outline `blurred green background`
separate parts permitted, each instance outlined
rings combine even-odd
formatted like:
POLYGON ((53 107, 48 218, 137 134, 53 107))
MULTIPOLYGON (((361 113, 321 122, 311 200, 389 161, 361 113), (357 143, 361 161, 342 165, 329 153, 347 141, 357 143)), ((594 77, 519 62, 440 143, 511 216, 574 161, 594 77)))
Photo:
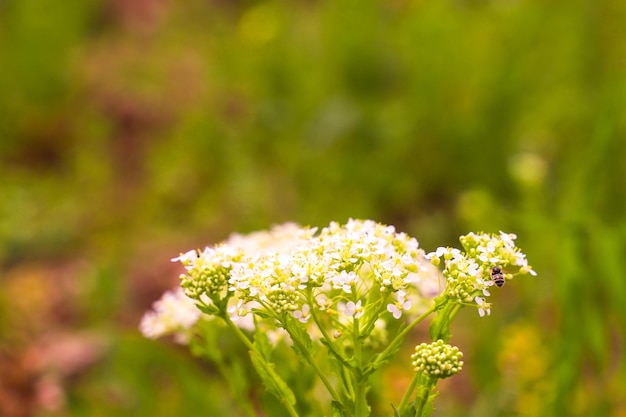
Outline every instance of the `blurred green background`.
MULTIPOLYGON (((454 340, 467 356, 465 372, 444 384, 436 403, 438 416, 626 416, 626 365, 624 358, 626 319, 626 32, 626 2, 550 0, 304 0, 294 1, 184 0, 2 0, 0 8, 0 416, 233 416, 231 397, 212 367, 194 359, 172 343, 143 340, 136 328, 142 313, 164 290, 176 284, 179 269, 168 260, 182 251, 219 242, 231 232, 247 232, 287 221, 316 226, 352 218, 372 218, 415 236, 426 250, 457 244, 456 237, 469 231, 513 232, 539 276, 518 279, 494 293, 493 316, 481 320, 473 310, 464 310, 454 328, 454 340)), ((391 368, 378 395, 395 401, 393 384, 408 377, 408 359, 391 368)))

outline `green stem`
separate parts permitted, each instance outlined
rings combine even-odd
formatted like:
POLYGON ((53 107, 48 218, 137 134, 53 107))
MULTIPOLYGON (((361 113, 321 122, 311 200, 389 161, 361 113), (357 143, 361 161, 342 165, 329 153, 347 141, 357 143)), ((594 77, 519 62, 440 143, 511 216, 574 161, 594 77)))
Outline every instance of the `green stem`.
POLYGON ((222 318, 227 324, 231 330, 235 333, 246 346, 249 349, 258 353, 252 342, 250 340, 243 332, 238 326, 236 326, 228 316, 229 315, 223 315, 222 318))
POLYGON ((453 319, 460 310, 463 304, 455 304, 446 306, 441 310, 440 314, 442 315, 439 328, 437 333, 433 334, 431 328, 431 332, 432 340, 435 341, 441 339, 445 340, 449 338, 450 326, 453 319))
POLYGON ((296 335, 292 335, 290 332, 290 335, 294 343, 298 344, 300 350, 305 357, 307 361, 312 367, 320 379, 327 389, 334 401, 340 402, 340 399, 334 388, 328 379, 325 374, 311 355, 307 348, 303 345, 296 335))
POLYGON ((415 374, 402 399, 400 403, 398 408, 400 412, 402 415, 412 394, 416 387, 420 377, 420 374, 416 373, 415 374))
MULTIPOLYGON (((247 348, 259 355, 259 358, 263 356, 255 347, 248 337, 244 334, 242 330, 234 324, 227 314, 221 315, 222 319, 226 322, 230 329, 240 338, 247 348)), ((281 402, 285 407, 291 417, 299 417, 298 414, 292 404, 280 397, 281 402)))
MULTIPOLYGON (((353 367, 346 359, 342 353, 338 350, 334 343, 332 338, 328 334, 325 328, 320 321, 315 308, 311 308, 311 315, 321 333, 326 341, 326 344, 330 350, 333 355, 346 367, 352 369, 353 367)), ((313 305, 313 301, 311 297, 309 297, 308 301, 310 305, 313 305)))
MULTIPOLYGON (((249 397, 239 390, 233 375, 232 369, 226 362, 217 348, 213 350, 209 347, 202 349, 201 355, 211 361, 217 368, 222 377, 227 381, 234 396, 238 406, 241 407, 248 417, 254 417, 258 416, 251 404, 249 397)), ((205 327, 199 325, 200 331, 197 336, 205 346, 213 345, 206 336, 207 332, 205 327)))
POLYGON ((461 304, 457 304, 450 313, 449 318, 450 323, 452 320, 460 310, 462 307, 462 305, 461 304))
POLYGON ((243 409, 246 414, 250 417, 254 417, 259 415, 255 411, 250 402, 250 398, 245 397, 241 395, 235 388, 236 384, 231 377, 232 373, 230 369, 221 362, 215 362, 219 372, 221 373, 223 378, 227 380, 231 386, 231 390, 238 401, 237 405, 243 409))
POLYGON ((436 382, 429 378, 427 382, 422 388, 421 394, 417 400, 415 417, 422 417, 425 407, 428 402, 429 397, 432 390, 436 382))
POLYGON ((355 417, 367 417, 366 384, 366 379, 361 371, 363 364, 363 356, 360 335, 359 320, 354 317, 353 324, 353 333, 354 355, 356 366, 353 372, 354 377, 353 378, 355 386, 355 417))
POLYGON ((408 326, 398 333, 391 345, 398 339, 401 339, 418 324, 435 311, 440 307, 434 303, 430 308, 423 313, 412 322, 408 326))
POLYGON ((391 349, 393 349, 398 339, 401 339, 418 324, 435 311, 441 306, 435 303, 427 310, 413 321, 406 327, 398 333, 392 342, 388 344, 387 348, 381 353, 377 357, 374 361, 369 368, 372 369, 376 369, 379 364, 380 358, 385 358, 391 349))

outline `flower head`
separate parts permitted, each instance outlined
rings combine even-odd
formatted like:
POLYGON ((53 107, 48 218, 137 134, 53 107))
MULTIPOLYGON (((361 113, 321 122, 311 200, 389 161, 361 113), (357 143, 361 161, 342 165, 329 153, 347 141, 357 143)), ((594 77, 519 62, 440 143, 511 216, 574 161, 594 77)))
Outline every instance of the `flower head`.
POLYGON ((225 242, 200 252, 190 251, 174 259, 183 263, 187 273, 181 276, 181 285, 189 296, 202 300, 208 297, 217 304, 222 300, 231 298, 238 301, 234 304, 229 302, 231 318, 244 317, 245 306, 252 302, 256 303, 259 311, 274 317, 280 321, 281 314, 288 313, 305 325, 311 324, 309 318, 315 309, 327 318, 322 320, 334 329, 349 326, 347 318, 358 319, 370 308, 364 296, 374 290, 392 301, 389 311, 398 318, 415 304, 425 305, 435 294, 426 284, 433 278, 433 268, 415 239, 403 233, 396 232, 395 228, 368 220, 350 220, 345 224, 333 223, 319 231, 313 228, 301 228, 293 224, 277 226, 266 232, 255 232, 248 235, 233 235, 225 242))
POLYGON ((203 296, 207 296, 213 300, 223 297, 227 287, 233 263, 237 262, 241 257, 241 252, 235 248, 225 245, 219 245, 213 248, 206 248, 203 252, 195 251, 189 251, 176 258, 171 261, 180 261, 186 269, 187 273, 180 276, 181 282, 181 286, 184 290, 186 295, 197 300, 201 300, 203 296))
POLYGON ((427 256, 435 266, 443 263, 443 275, 446 281, 446 293, 460 304, 475 304, 481 316, 489 315, 491 304, 484 298, 490 296, 489 287, 494 284, 493 270, 498 273, 496 282, 500 286, 515 275, 522 274, 536 275, 533 269, 529 266, 525 256, 515 245, 516 235, 508 233, 501 232, 498 234, 472 233, 459 237, 464 250, 441 247, 427 256))
POLYGON ((490 272, 495 265, 501 268, 506 279, 518 274, 535 274, 520 250, 515 247, 515 235, 502 232, 498 234, 471 233, 460 238, 463 249, 441 247, 426 256, 416 239, 397 231, 394 227, 369 220, 350 219, 344 224, 333 222, 321 229, 301 227, 291 223, 274 227, 267 231, 231 235, 226 241, 202 251, 188 251, 174 259, 184 266, 185 274, 181 275, 181 286, 187 295, 205 305, 212 304, 215 309, 228 308, 226 314, 239 324, 248 323, 254 326, 254 317, 268 319, 278 327, 285 327, 285 315, 293 317, 313 335, 324 334, 316 326, 326 326, 325 334, 346 333, 363 330, 370 334, 373 330, 373 324, 387 312, 394 318, 415 317, 430 306, 434 297, 446 295, 460 304, 474 304, 481 315, 489 315, 491 305, 485 300, 493 283, 490 272), (363 328, 354 330, 354 322, 362 317, 358 324, 363 328), (436 265, 443 265, 441 273, 436 265))
POLYGON ((143 335, 149 338, 157 338, 169 334, 174 334, 178 342, 185 342, 188 335, 187 332, 197 321, 201 317, 202 313, 196 306, 194 301, 186 296, 180 288, 179 289, 165 292, 160 299, 153 303, 153 310, 145 313, 140 323, 140 329, 143 335))

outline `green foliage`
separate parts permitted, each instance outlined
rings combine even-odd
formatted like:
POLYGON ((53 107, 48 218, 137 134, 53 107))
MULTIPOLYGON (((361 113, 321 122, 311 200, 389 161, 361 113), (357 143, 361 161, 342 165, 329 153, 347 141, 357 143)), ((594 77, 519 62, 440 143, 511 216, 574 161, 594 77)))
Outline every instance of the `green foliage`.
POLYGON ((207 401, 207 391, 214 398, 231 398, 224 386, 216 381, 214 377, 203 373, 195 360, 191 360, 188 355, 166 346, 154 346, 153 342, 139 338, 135 335, 116 334, 117 346, 110 351, 109 355, 88 373, 82 376, 76 388, 69 397, 69 416, 103 416, 110 415, 129 416, 146 413, 156 416, 167 416, 176 410, 192 415, 224 415, 230 413, 235 407, 228 401, 207 401))
POLYGON ((290 335, 293 342, 292 348, 300 361, 304 364, 308 364, 309 362, 307 358, 315 356, 315 350, 310 336, 304 327, 298 325, 295 321, 295 319, 288 315, 284 315, 284 327, 290 335))
POLYGON ((344 414, 343 408, 341 404, 335 401, 333 401, 331 405, 331 417, 345 417, 345 412, 344 414))
POLYGON ((250 351, 250 357, 252 361, 252 364, 263 382, 267 390, 278 398, 285 401, 291 405, 295 405, 295 398, 293 393, 288 386, 276 372, 274 369, 274 364, 261 357, 256 351, 250 351))
POLYGON ((377 371, 380 367, 384 365, 393 359, 401 348, 403 342, 403 338, 399 338, 392 341, 390 345, 382 352, 374 357, 373 361, 369 365, 364 372, 366 376, 371 374, 377 371))
POLYGON ((452 311, 457 307, 454 305, 449 303, 445 304, 443 308, 438 310, 438 314, 431 322, 429 330, 430 336, 432 340, 438 340, 440 339, 446 342, 449 342, 451 335, 450 327, 453 316, 452 311))

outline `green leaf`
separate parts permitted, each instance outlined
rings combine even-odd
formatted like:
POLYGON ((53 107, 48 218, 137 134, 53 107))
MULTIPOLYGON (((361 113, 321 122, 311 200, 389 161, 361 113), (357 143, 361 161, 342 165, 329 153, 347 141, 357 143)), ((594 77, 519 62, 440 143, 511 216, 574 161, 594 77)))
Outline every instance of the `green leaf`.
POLYGON ((196 303, 196 307, 201 311, 209 315, 218 315, 220 311, 219 310, 216 306, 212 304, 210 305, 206 305, 202 303, 196 303))
POLYGON ((418 398, 424 395, 425 391, 427 391, 426 401, 420 412, 418 405, 419 401, 414 402, 413 413, 404 413, 401 417, 424 417, 431 416, 434 410, 433 402, 435 398, 439 393, 433 390, 434 383, 432 386, 430 384, 419 388, 418 393, 418 398))
POLYGON ((224 357, 222 350, 219 348, 218 339, 218 334, 219 328, 215 320, 208 321, 204 320, 200 320, 197 324, 198 335, 190 340, 189 345, 190 351, 194 356, 206 358, 216 363, 222 362, 224 357))
POLYGON ((328 348, 329 356, 329 357, 334 359, 347 368, 352 369, 353 369, 353 364, 350 363, 348 359, 341 355, 341 353, 336 351, 332 346, 330 342, 323 338, 319 341, 328 348))
POLYGON ((341 379, 345 386, 344 372, 346 368, 342 362, 338 359, 336 355, 329 353, 328 357, 328 361, 330 368, 331 371, 341 379))
POLYGON ((384 355, 383 353, 376 355, 370 365, 366 368, 364 372, 364 376, 370 375, 378 369, 383 365, 387 363, 396 355, 402 344, 404 340, 403 338, 400 338, 391 343, 385 350, 384 355))
POLYGON ((331 406, 331 417, 346 417, 346 414, 344 413, 344 409, 342 404, 336 401, 332 401, 331 406))
POLYGON ((245 368, 241 361, 235 356, 232 361, 228 370, 229 374, 227 375, 227 379, 233 392, 234 392, 236 398, 243 400, 247 399, 249 388, 249 378, 246 374, 245 368))
POLYGON ((252 311, 254 315, 259 317, 263 319, 274 318, 276 318, 276 316, 272 314, 270 314, 260 309, 253 309, 252 311))
POLYGON ((450 302, 445 305, 442 309, 438 311, 437 316, 432 320, 429 331, 431 338, 433 341, 441 339, 445 342, 448 343, 451 337, 450 328, 451 320, 450 316, 455 304, 450 302))
POLYGON ((376 316, 373 320, 369 320, 366 324, 361 330, 360 339, 363 340, 367 339, 375 328, 376 320, 374 319, 378 318, 376 316))
POLYGON ((260 377, 266 389, 280 400, 293 406, 295 403, 295 397, 292 391, 282 378, 278 375, 274 369, 274 365, 266 360, 258 353, 251 350, 249 353, 253 365, 257 373, 260 377))
POLYGON ((394 411, 394 413, 393 417, 416 417, 417 411, 415 404, 415 401, 411 403, 406 405, 403 410, 398 410, 392 403, 391 405, 394 411))
POLYGON ((265 332, 257 328, 254 335, 254 345, 257 350, 262 356, 265 360, 269 362, 271 358, 274 348, 265 332))
POLYGON ((305 364, 309 364, 308 358, 312 357, 315 352, 314 346, 310 336, 304 327, 292 317, 286 316, 287 317, 283 320, 285 328, 290 335, 294 343, 293 342, 292 348, 301 362, 305 364))
POLYGON ((434 410, 434 400, 437 396, 439 392, 433 391, 429 396, 425 407, 424 407, 422 415, 425 416, 430 416, 433 414, 434 410))

